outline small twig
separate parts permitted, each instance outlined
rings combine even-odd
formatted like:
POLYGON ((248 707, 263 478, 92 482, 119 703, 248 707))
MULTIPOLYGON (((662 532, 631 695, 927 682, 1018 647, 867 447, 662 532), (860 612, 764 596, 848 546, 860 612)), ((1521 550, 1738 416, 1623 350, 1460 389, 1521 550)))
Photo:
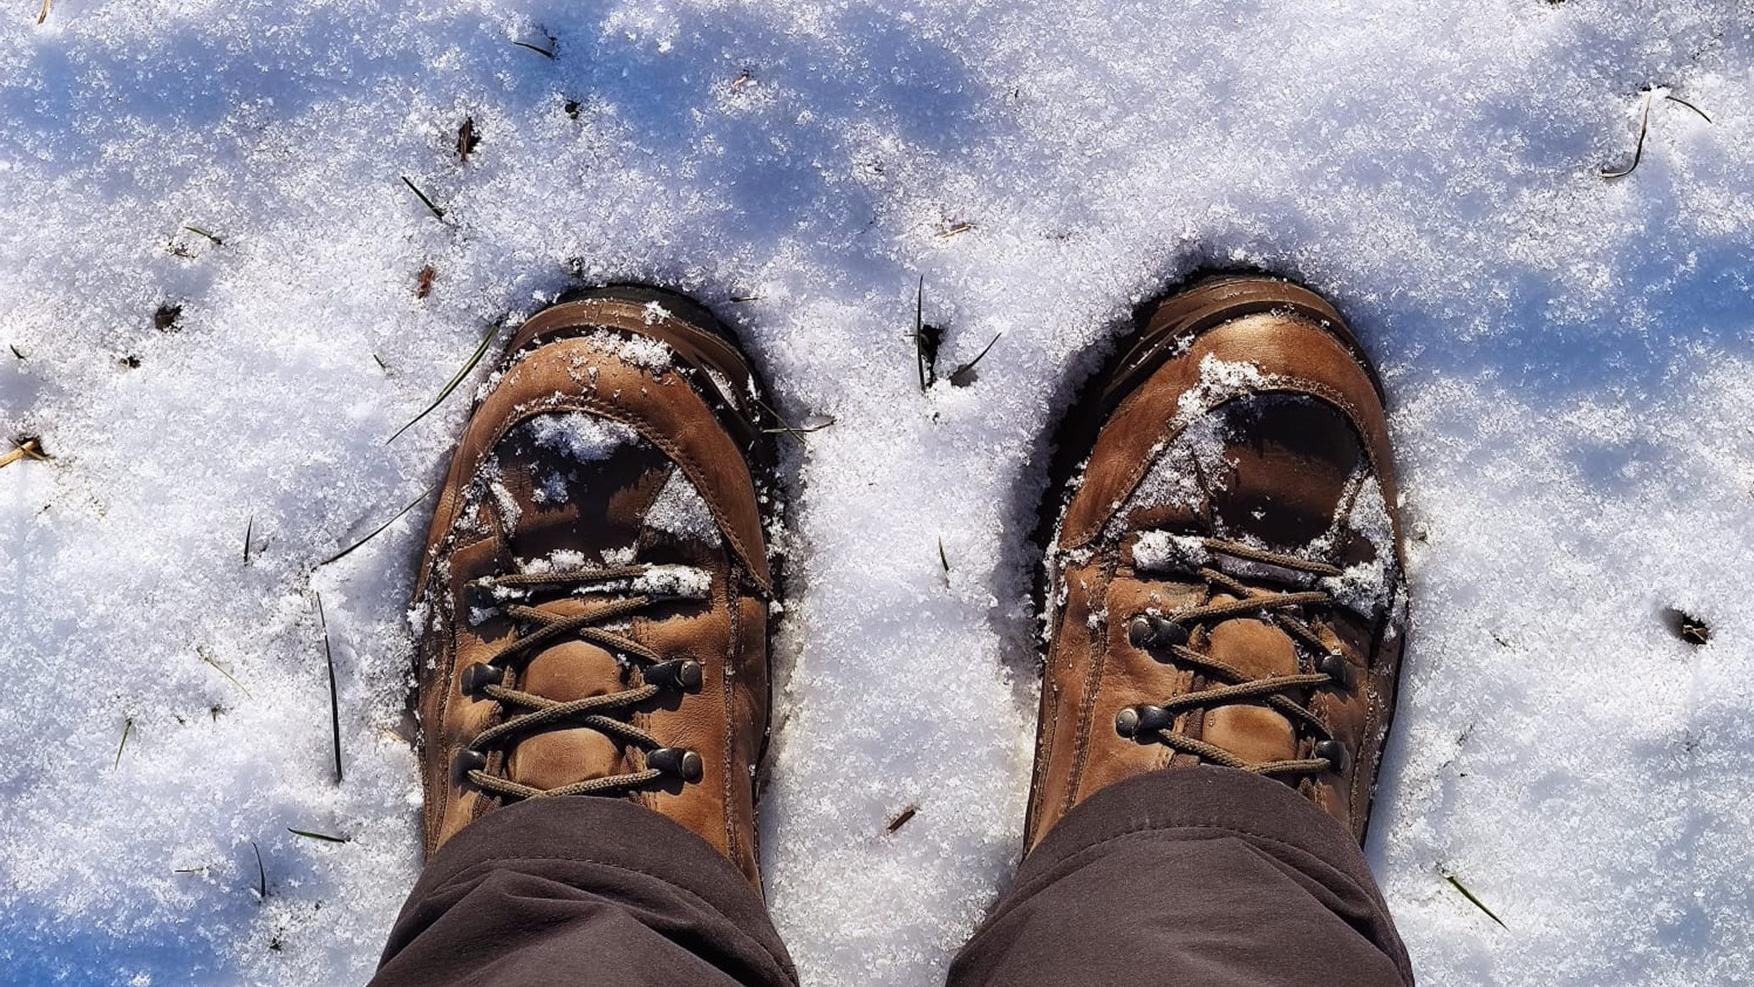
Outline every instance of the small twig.
POLYGON ((1501 927, 1508 931, 1508 926, 1489 908, 1452 874, 1446 872, 1442 875, 1451 885, 1471 903, 1501 927))
POLYGON ((117 768, 132 732, 134 725, 134 721, 132 717, 127 717, 125 721, 124 729, 122 733, 121 740, 112 765, 112 770, 117 768))
POLYGON ((315 595, 321 632, 323 637, 331 703, 331 717, 334 757, 335 781, 338 786, 343 780, 341 738, 339 723, 338 692, 331 645, 326 626, 326 619, 319 591, 315 595))
POLYGON ((339 844, 352 843, 352 837, 342 837, 288 827, 288 831, 297 836, 339 844))
POLYGON ((490 325, 474 352, 429 405, 384 442, 385 446, 389 444, 439 406, 473 370, 485 354, 490 344, 501 329, 501 323, 497 321, 490 325))
POLYGON ((1633 158, 1629 166, 1622 170, 1604 169, 1599 172, 1603 179, 1616 179, 1631 174, 1639 165, 1648 132, 1651 107, 1655 91, 1647 89, 1633 158))
POLYGON ((936 238, 946 240, 975 229, 975 224, 967 222, 957 222, 948 225, 939 231, 936 238))
POLYGON ((920 807, 916 804, 909 804, 887 822, 886 827, 886 832, 893 834, 917 815, 920 807))
POLYGON ((52 6, 52 0, 42 0, 36 24, 40 25, 44 23, 50 14, 52 6))
POLYGON ((729 86, 729 92, 734 94, 738 92, 752 81, 753 77, 752 71, 745 67, 732 81, 729 86))
POLYGON ((446 211, 437 205, 411 180, 406 176, 400 176, 405 185, 410 189, 429 210, 441 222, 445 221, 446 211))

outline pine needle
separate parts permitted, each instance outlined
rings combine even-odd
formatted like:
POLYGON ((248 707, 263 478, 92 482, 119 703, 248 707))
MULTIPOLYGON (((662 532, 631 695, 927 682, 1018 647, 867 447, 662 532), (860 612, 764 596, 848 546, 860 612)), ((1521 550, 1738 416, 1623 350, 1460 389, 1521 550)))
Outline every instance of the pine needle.
POLYGON ((259 878, 258 891, 259 901, 265 901, 268 894, 265 867, 259 847, 255 841, 251 841, 256 858, 259 878))
POLYGON ((949 379, 954 387, 967 387, 974 383, 978 376, 975 371, 977 366, 992 349, 1002 336, 1002 332, 995 335, 991 341, 971 360, 957 367, 951 374, 949 379))
POLYGON ((253 536, 253 514, 251 514, 247 523, 245 539, 243 545, 243 563, 247 566, 250 560, 251 544, 253 536))
POLYGON ((489 326, 476 349, 430 404, 400 429, 386 440, 384 444, 388 445, 438 407, 476 367, 483 357, 501 328, 501 323, 497 321, 489 326))
MULTIPOLYGON (((819 421, 812 422, 808 420, 803 425, 795 426, 783 423, 773 427, 764 427, 762 430, 764 434, 786 435, 797 439, 801 442, 805 441, 805 436, 832 426, 836 423, 836 419, 831 416, 822 415, 819 421)), ((776 413, 773 418, 779 420, 776 413)))
POLYGON ((218 664, 207 651, 206 647, 197 647, 197 655, 205 663, 212 667, 249 698, 253 698, 246 687, 229 672, 218 664))
POLYGON ((1648 132, 1651 107, 1655 91, 1647 89, 1633 157, 1629 166, 1622 170, 1602 169, 1599 174, 1605 179, 1617 179, 1631 174, 1639 165, 1648 132))
POLYGON ((216 246, 223 246, 224 240, 218 236, 202 228, 191 225, 184 225, 182 229, 200 236, 210 241, 216 246))
POLYGON ((437 218, 442 222, 445 220, 446 211, 437 205, 411 180, 406 176, 401 176, 401 179, 405 184, 433 214, 437 218))
POLYGON ((118 768, 123 753, 130 737, 133 731, 134 721, 132 717, 128 717, 125 721, 124 729, 122 733, 121 740, 112 766, 112 770, 118 768))
POLYGON ((341 737, 339 723, 338 692, 331 645, 326 626, 326 618, 319 592, 315 596, 325 651, 331 707, 331 718, 334 758, 335 780, 338 786, 343 780, 341 737))
POLYGON ((42 0, 36 24, 40 25, 44 23, 50 14, 52 6, 52 0, 42 0))
POLYGON ((1508 926, 1489 908, 1452 874, 1446 872, 1442 875, 1452 886, 1472 904, 1500 926, 1508 931, 1508 926))
POLYGON ((927 325, 923 321, 923 274, 919 279, 916 300, 915 324, 912 336, 915 344, 920 386, 922 393, 926 393, 937 378, 936 371, 936 360, 942 340, 943 331, 940 327, 927 325))
POLYGON ((47 455, 43 453, 38 439, 32 437, 16 442, 12 450, 0 455, 0 469, 21 459, 28 458, 38 460, 47 460, 47 455))
POLYGON ((288 832, 300 837, 340 844, 352 843, 352 837, 342 837, 288 827, 288 832))
POLYGON ((335 562, 346 556, 385 530, 433 493, 438 487, 435 485, 425 490, 390 518, 359 540, 319 563, 319 567, 335 562))
POLYGON ((1708 123, 1714 123, 1711 117, 1704 111, 1694 104, 1684 99, 1671 95, 1665 94, 1665 99, 1679 104, 1694 112, 1708 123))
MULTIPOLYGON (((551 60, 557 59, 557 50, 545 49, 536 45, 520 41, 511 41, 513 45, 535 52, 551 60)), ((554 44, 552 37, 549 44, 554 44)))

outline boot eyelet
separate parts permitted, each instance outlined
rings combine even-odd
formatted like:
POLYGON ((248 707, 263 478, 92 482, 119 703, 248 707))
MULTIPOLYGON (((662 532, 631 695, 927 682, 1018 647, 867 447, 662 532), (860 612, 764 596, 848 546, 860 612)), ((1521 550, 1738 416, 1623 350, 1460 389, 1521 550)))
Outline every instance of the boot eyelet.
POLYGON ((698 754, 683 747, 660 747, 660 749, 645 751, 645 766, 682 779, 686 782, 698 782, 708 767, 698 754))
POLYGON ((704 680, 704 672, 700 662, 689 659, 673 659, 646 667, 643 672, 643 677, 647 683, 681 690, 690 693, 698 692, 702 687, 704 680))
POLYGON ((646 756, 646 763, 649 768, 678 777, 685 782, 691 783, 700 781, 704 774, 704 762, 698 753, 684 748, 664 747, 649 751, 646 756))
POLYGON ((1115 721, 1115 730, 1118 735, 1144 743, 1150 741, 1156 733, 1169 727, 1174 722, 1174 716, 1162 707, 1148 704, 1122 708, 1117 714, 1115 721))
POLYGON ((1337 740, 1330 739, 1321 741, 1315 744, 1312 753, 1315 758, 1328 761, 1332 771, 1342 774, 1347 768, 1349 761, 1348 751, 1343 743, 1337 740))
POLYGON ((1189 629, 1181 623, 1159 616, 1143 614, 1133 618, 1128 627, 1128 639, 1133 646, 1140 649, 1167 648, 1186 644, 1190 636, 1189 629))
POLYGON ((1338 687, 1349 688, 1351 684, 1351 671, 1350 666, 1343 654, 1337 651, 1330 651, 1318 658, 1315 664, 1316 671, 1329 676, 1338 687))
POLYGON ((464 695, 477 699, 483 698, 483 692, 488 686, 502 684, 506 676, 506 668, 483 662, 473 664, 465 668, 460 678, 460 690, 464 695))
POLYGON ((469 783, 469 774, 473 771, 485 770, 487 763, 487 754, 471 748, 464 748, 457 753, 452 763, 451 781, 455 785, 462 786, 469 783))

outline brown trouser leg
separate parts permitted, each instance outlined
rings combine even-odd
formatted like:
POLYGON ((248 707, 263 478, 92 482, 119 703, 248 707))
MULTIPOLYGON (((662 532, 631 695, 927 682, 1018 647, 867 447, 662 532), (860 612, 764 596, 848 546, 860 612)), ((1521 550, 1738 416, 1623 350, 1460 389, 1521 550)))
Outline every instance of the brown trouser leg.
MULTIPOLYGON (((1100 792, 1067 816, 1026 859, 1015 882, 951 967, 950 985, 1171 985, 1411 985, 1408 961, 1358 848, 1337 824, 1279 783, 1225 769, 1199 768, 1151 774, 1100 792)), ((465 829, 429 863, 394 928, 373 987, 517 987, 609 983, 624 987, 734 984, 791 987, 797 978, 757 896, 734 867, 683 828, 628 802, 582 797, 525 802, 493 813, 465 829)))
POLYGON ((797 976, 760 899, 739 870, 698 837, 662 816, 630 802, 589 796, 526 801, 497 810, 464 828, 430 860, 394 926, 372 987, 551 987, 606 984, 625 987, 748 985, 794 987, 797 976))
POLYGON ((1026 858, 1012 887, 952 964, 951 987, 1022 984, 1082 987, 1100 984, 1248 987, 1343 984, 1364 987, 1413 984, 1409 962, 1359 848, 1341 826, 1283 784, 1229 769, 1203 767, 1157 772, 1123 782, 1095 794, 1060 821, 1026 858))

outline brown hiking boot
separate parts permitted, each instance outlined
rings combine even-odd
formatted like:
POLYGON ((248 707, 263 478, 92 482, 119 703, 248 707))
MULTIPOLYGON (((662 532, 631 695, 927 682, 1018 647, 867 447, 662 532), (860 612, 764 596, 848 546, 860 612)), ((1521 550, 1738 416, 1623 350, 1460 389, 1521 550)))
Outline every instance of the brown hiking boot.
POLYGON ((769 717, 768 610, 774 587, 765 543, 774 499, 756 384, 744 357, 709 312, 686 298, 648 288, 616 287, 583 292, 534 316, 518 330, 464 431, 437 504, 411 614, 420 632, 418 709, 424 737, 425 841, 429 854, 475 818, 513 800, 593 794, 632 800, 677 821, 715 846, 757 883, 752 789, 769 717))
POLYGON ((1227 277, 1204 282, 1157 305, 1140 338, 1062 434, 1061 455, 1074 462, 1049 504, 1061 509, 1045 565, 1048 646, 1026 844, 1030 848, 1073 806, 1104 786, 1156 769, 1209 763, 1255 772, 1290 784, 1362 839, 1395 695, 1405 609, 1397 498, 1379 382, 1337 311, 1309 290, 1261 277, 1227 277))

